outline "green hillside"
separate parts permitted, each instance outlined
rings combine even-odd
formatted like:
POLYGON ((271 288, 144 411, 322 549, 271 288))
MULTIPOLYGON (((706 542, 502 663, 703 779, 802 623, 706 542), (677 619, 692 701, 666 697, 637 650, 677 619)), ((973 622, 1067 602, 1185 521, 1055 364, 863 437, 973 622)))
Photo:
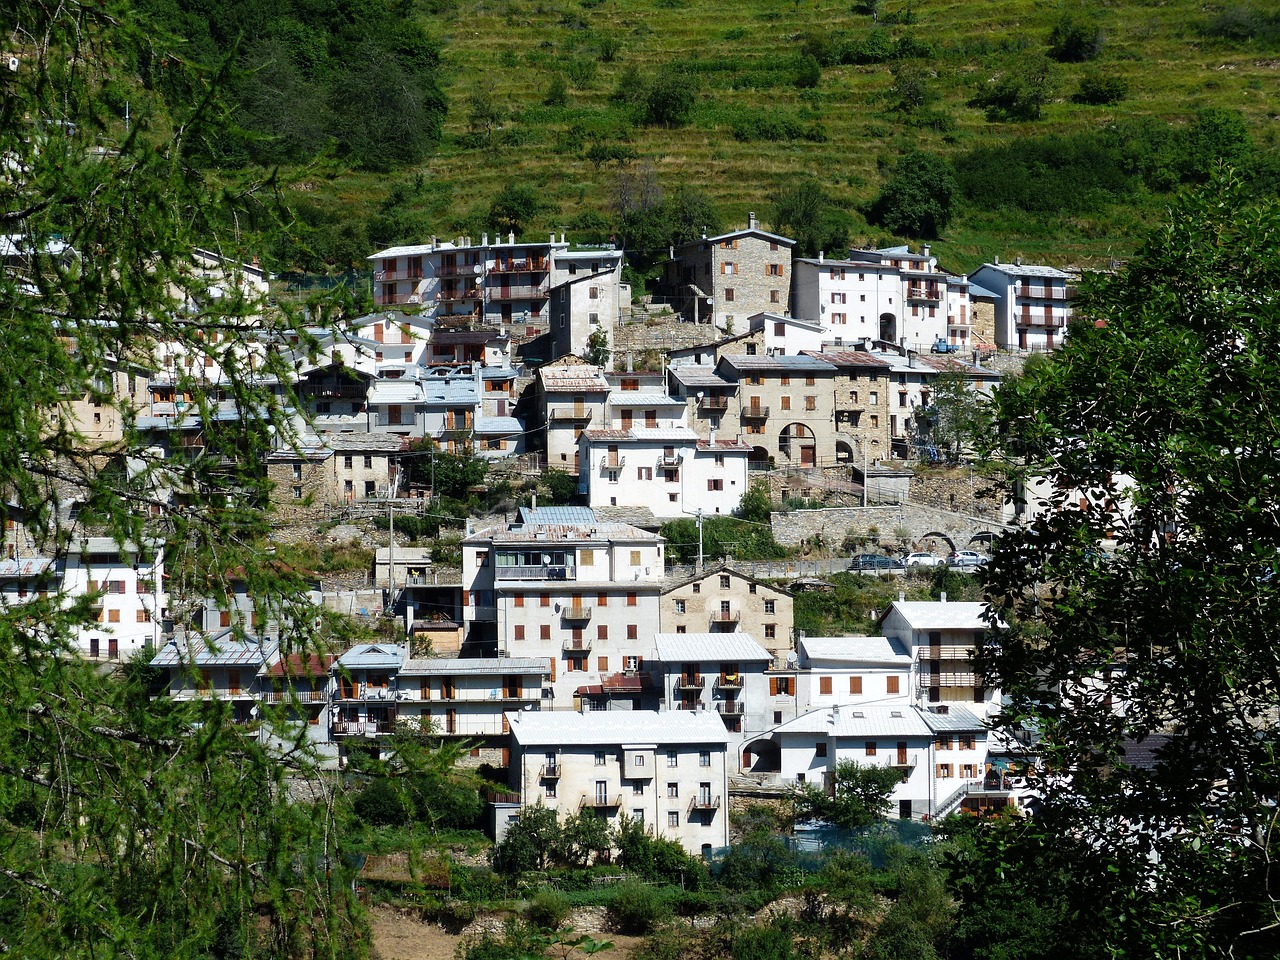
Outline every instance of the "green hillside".
POLYGON ((848 217, 849 241, 886 241, 892 231, 868 224, 863 212, 899 156, 913 148, 944 156, 958 165, 963 197, 935 247, 950 268, 964 269, 998 253, 1066 263, 1125 255, 1138 225, 1159 215, 1169 190, 1204 177, 1218 155, 1247 167, 1259 191, 1277 189, 1275 96, 1280 92, 1280 18, 1259 9, 1215 8, 1184 0, 1084 6, 1015 1, 810 0, 728 3, 712 0, 419 0, 412 15, 441 45, 437 79, 450 107, 437 148, 422 164, 375 173, 336 169, 306 175, 296 196, 314 227, 311 266, 361 258, 373 245, 480 231, 513 220, 535 235, 556 228, 578 239, 605 239, 621 226, 615 208, 620 174, 636 189, 693 187, 709 196, 723 225, 742 224, 752 209, 774 224, 770 195, 801 178, 813 178, 848 217), (973 101, 979 88, 1044 64, 1054 27, 1070 12, 1078 33, 1059 42, 1039 120, 998 119, 973 101), (671 125, 646 122, 644 92, 657 86, 668 98, 695 92, 686 119, 671 125), (1193 118, 1207 107, 1239 112, 1240 129, 1217 120, 1188 134, 1193 118), (1030 158, 1006 146, 1044 137, 1068 137, 1033 144, 1030 158), (491 215, 490 205, 511 187, 506 208, 491 215), (1080 102, 1085 77, 1087 98, 1120 100, 1103 106, 1080 102), (998 188, 1015 190, 1021 199, 991 196, 998 188))

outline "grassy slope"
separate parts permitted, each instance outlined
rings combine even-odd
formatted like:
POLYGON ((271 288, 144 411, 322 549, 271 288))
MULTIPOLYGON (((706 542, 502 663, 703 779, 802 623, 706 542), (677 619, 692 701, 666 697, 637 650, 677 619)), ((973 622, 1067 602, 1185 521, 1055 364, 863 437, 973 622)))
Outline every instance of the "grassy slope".
MULTIPOLYGON (((1067 5, 1018 0, 916 0, 914 34, 945 46, 945 52, 928 65, 936 71, 937 108, 951 117, 955 127, 945 134, 909 128, 885 108, 883 98, 893 79, 888 65, 827 67, 817 90, 802 92, 787 82, 763 90, 733 89, 734 77, 753 70, 790 69, 806 31, 863 35, 871 28, 871 18, 851 12, 850 1, 606 0, 588 8, 575 0, 459 0, 452 12, 425 15, 445 41, 443 84, 452 106, 444 144, 423 169, 427 188, 417 198, 430 231, 448 235, 465 228, 476 235, 491 198, 508 183, 529 183, 555 206, 536 226, 569 229, 582 209, 608 211, 617 175, 617 163, 597 168, 581 156, 583 143, 627 141, 667 189, 689 182, 711 194, 730 224, 744 223, 749 209, 769 220, 768 193, 795 175, 814 174, 850 208, 873 197, 880 181, 879 167, 909 145, 949 154, 1012 137, 1091 129, 1115 119, 1145 116, 1178 122, 1207 105, 1243 110, 1258 143, 1274 146, 1277 126, 1265 102, 1280 83, 1278 62, 1264 54, 1205 42, 1196 28, 1213 12, 1190 0, 1112 3, 1096 11, 1108 39, 1097 66, 1129 81, 1130 98, 1113 107, 1077 106, 1068 100, 1083 67, 1062 65, 1060 94, 1037 123, 995 124, 964 103, 978 82, 1015 62, 1019 54, 998 52, 1000 43, 1028 39, 1028 52, 1042 51, 1050 28, 1067 5), (676 130, 631 126, 608 98, 624 70, 634 65, 643 73, 691 62, 738 69, 703 69, 700 101, 690 125, 676 130), (819 119, 830 136, 829 142, 741 143, 729 131, 735 115, 763 108, 783 112, 807 124, 819 119), (456 140, 467 131, 468 99, 486 90, 507 115, 500 134, 523 142, 488 150, 464 149, 456 140), (582 90, 570 85, 568 107, 548 109, 540 104, 552 78, 576 59, 597 61, 598 73, 582 90), (616 63, 599 62, 600 39, 610 34, 621 41, 616 63), (575 123, 604 133, 573 142, 566 134, 575 123)), ((1093 260, 1127 252, 1136 228, 1151 214, 1141 207, 1112 210, 1104 217, 1059 222, 965 211, 936 249, 951 269, 966 269, 997 253, 1059 263, 1093 260)), ((396 176, 350 175, 311 187, 339 202, 361 205, 380 199, 396 176)), ((881 18, 906 10, 905 0, 888 0, 881 18)), ((866 227, 856 242, 888 239, 866 227)))

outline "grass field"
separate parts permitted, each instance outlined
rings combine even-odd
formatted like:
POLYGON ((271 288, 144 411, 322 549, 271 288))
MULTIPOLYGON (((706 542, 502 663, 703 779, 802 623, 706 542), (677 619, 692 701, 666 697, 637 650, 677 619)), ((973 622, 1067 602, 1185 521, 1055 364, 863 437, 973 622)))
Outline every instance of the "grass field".
MULTIPOLYGON (((1079 5, 1006 0, 978 3, 965 0, 893 0, 879 4, 878 23, 845 0, 745 0, 432 0, 417 9, 444 43, 442 84, 451 104, 445 136, 436 155, 418 170, 313 177, 306 183, 308 203, 338 205, 360 220, 380 204, 391 209, 374 239, 407 242, 464 232, 479 237, 490 202, 506 185, 531 185, 546 204, 529 233, 564 230, 574 239, 608 234, 619 171, 650 170, 665 190, 692 184, 713 198, 726 224, 744 224, 749 210, 770 225, 769 193, 800 176, 812 176, 855 215, 855 244, 891 240, 866 224, 858 210, 877 193, 886 165, 912 146, 952 157, 978 146, 1026 136, 1080 132, 1143 116, 1181 125, 1204 106, 1240 110, 1261 150, 1275 150, 1280 122, 1280 52, 1252 39, 1234 43, 1207 37, 1203 28, 1220 9, 1180 0, 1079 5), (1089 64, 1057 64, 1057 90, 1037 122, 994 123, 968 101, 979 84, 1044 51, 1051 28, 1066 11, 1083 12, 1104 31, 1101 55, 1089 64), (892 64, 824 66, 815 87, 795 85, 803 54, 863 43, 874 28, 893 40, 906 35, 933 47, 910 61, 935 99, 929 110, 936 123, 915 124, 891 106, 892 64), (632 75, 644 80, 670 72, 687 77, 699 90, 689 123, 674 129, 638 124, 631 109, 611 97, 632 75), (1086 69, 1126 81, 1129 96, 1112 106, 1080 106, 1070 98, 1086 69), (790 121, 792 131, 820 128, 825 139, 745 140, 734 133, 767 122, 790 121), (595 163, 585 155, 592 145, 621 149, 633 158, 595 163), (544 105, 557 75, 565 79, 564 105, 544 105), (490 112, 487 134, 470 121, 478 103, 490 112)), ((1057 263, 1095 263, 1130 251, 1135 234, 1164 207, 1163 195, 1143 195, 1085 216, 1058 216, 965 207, 934 248, 949 269, 966 270, 996 254, 1057 263)))

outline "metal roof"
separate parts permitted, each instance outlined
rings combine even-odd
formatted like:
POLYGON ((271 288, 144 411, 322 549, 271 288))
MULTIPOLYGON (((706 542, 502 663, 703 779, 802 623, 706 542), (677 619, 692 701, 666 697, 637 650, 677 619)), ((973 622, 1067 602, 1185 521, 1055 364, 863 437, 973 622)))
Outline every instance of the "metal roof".
POLYGON ((837 367, 844 366, 869 367, 878 369, 890 367, 885 360, 866 351, 852 350, 826 350, 822 351, 802 351, 806 355, 812 356, 837 367))
POLYGON ((828 372, 834 370, 832 365, 813 356, 804 354, 796 355, 777 355, 753 356, 730 354, 722 354, 718 363, 730 366, 736 370, 775 370, 780 372, 799 370, 806 370, 828 372))
POLYGON ((614 406, 685 406, 685 401, 665 394, 629 392, 614 390, 607 401, 614 406))
POLYGON ((934 733, 979 731, 986 729, 986 723, 965 706, 947 705, 942 708, 929 709, 922 711, 922 718, 934 733))
POLYGON ((406 659, 407 651, 405 647, 393 644, 357 644, 338 658, 338 665, 344 669, 399 669, 406 659))
POLYGON ((990 625, 984 617, 989 608, 989 604, 982 602, 901 601, 896 601, 880 619, 881 625, 891 612, 897 611, 905 620, 912 630, 951 629, 986 630, 990 625))
POLYGON ((478 434, 518 434, 523 432, 523 426, 517 418, 508 416, 476 416, 475 421, 474 432, 478 434))
POLYGON ((843 637, 804 637, 797 640, 802 657, 811 660, 856 664, 910 665, 911 654, 899 640, 885 637, 847 636, 843 637))
POLYGON ((520 507, 518 514, 518 522, 526 524, 580 524, 589 525, 597 522, 592 508, 580 506, 544 506, 542 507, 520 507))
POLYGON ((196 666, 250 666, 259 668, 276 656, 277 646, 274 642, 264 643, 254 639, 236 639, 229 628, 207 638, 197 635, 187 635, 184 642, 177 638, 171 639, 154 657, 150 665, 154 667, 171 667, 192 664, 196 666))
POLYGON ((933 732, 919 710, 904 700, 900 705, 887 704, 845 705, 812 711, 777 727, 776 732, 781 735, 793 734, 822 735, 837 738, 913 737, 931 737, 933 732))
POLYGON ((544 366, 539 368, 538 373, 544 392, 571 392, 575 391, 594 392, 603 392, 613 389, 598 367, 587 363, 561 366, 544 366))
POLYGON ((527 747, 556 746, 591 746, 616 747, 644 743, 664 746, 680 744, 712 744, 726 747, 730 740, 730 735, 718 713, 693 711, 634 711, 599 711, 584 713, 573 711, 552 711, 512 712, 507 714, 512 738, 517 744, 527 747))
POLYGON ((28 577, 35 576, 45 573, 54 568, 55 562, 52 558, 34 557, 28 558, 0 560, 0 578, 28 577))
POLYGON ((479 676, 499 676, 517 674, 529 674, 550 675, 550 658, 535 658, 477 658, 473 659, 443 658, 410 659, 405 661, 399 672, 400 676, 420 675, 479 676))
POLYGON ((771 661, 774 657, 747 633, 736 632, 732 633, 659 633, 655 635, 656 654, 659 660, 668 663, 677 663, 681 661, 717 661, 721 662, 746 661, 771 661))
POLYGON ((467 345, 486 344, 490 342, 508 339, 507 335, 496 330, 480 329, 476 330, 441 330, 436 332, 432 339, 433 343, 443 345, 467 345))
POLYGON ((714 371, 712 366, 704 364, 688 364, 670 368, 668 372, 684 385, 689 387, 736 388, 737 384, 722 377, 714 371))
POLYGON ((984 263, 975 274, 984 269, 988 268, 1011 277, 1027 277, 1070 280, 1072 275, 1058 269, 1042 265, 1028 265, 997 263, 984 263))

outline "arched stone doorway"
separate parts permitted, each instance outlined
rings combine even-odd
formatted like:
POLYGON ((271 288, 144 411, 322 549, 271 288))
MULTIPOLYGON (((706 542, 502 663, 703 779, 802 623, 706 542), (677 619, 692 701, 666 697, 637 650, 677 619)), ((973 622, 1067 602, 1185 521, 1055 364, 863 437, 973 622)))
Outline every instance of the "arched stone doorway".
POLYGON ((796 422, 787 425, 783 428, 779 437, 779 449, 783 456, 793 464, 797 464, 802 467, 812 467, 816 465, 816 439, 812 430, 803 423, 796 422))
POLYGON ((897 344, 899 336, 898 323, 895 314, 887 312, 881 314, 879 319, 880 331, 880 339, 893 344, 897 344))
POLYGON ((780 771, 780 749, 777 743, 771 739, 763 738, 749 743, 744 749, 742 756, 741 770, 745 773, 771 773, 780 771))
POLYGON ((835 451, 837 463, 852 463, 854 459, 854 452, 852 444, 847 441, 837 439, 835 442, 835 451))

